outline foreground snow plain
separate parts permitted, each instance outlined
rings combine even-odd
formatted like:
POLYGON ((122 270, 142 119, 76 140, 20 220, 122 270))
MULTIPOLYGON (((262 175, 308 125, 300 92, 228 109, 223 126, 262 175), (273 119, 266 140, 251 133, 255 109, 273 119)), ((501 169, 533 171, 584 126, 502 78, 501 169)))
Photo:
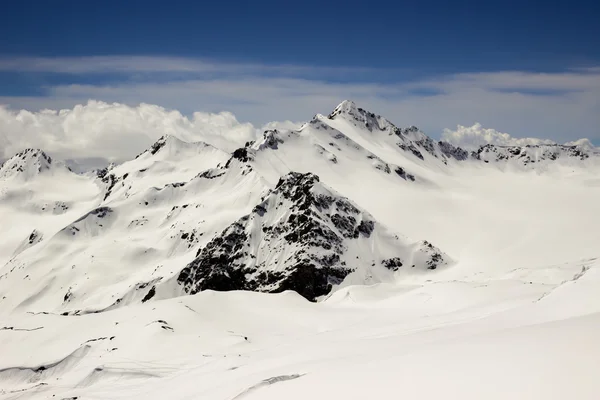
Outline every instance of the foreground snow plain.
MULTIPOLYGON (((325 153, 330 134, 317 123, 307 124, 299 134, 283 134, 277 150, 257 153, 251 174, 230 176, 217 189, 207 182, 184 200, 199 198, 207 211, 198 215, 216 232, 245 213, 285 172, 315 172, 322 181, 372 214, 377 222, 409 238, 429 240, 454 259, 454 265, 421 273, 400 270, 395 279, 360 285, 343 285, 314 304, 294 292, 269 293, 205 291, 189 296, 164 290, 144 304, 134 296, 103 312, 61 315, 74 309, 102 308, 114 301, 108 293, 124 293, 119 282, 151 268, 141 250, 145 243, 163 243, 150 253, 174 271, 193 259, 178 242, 164 241, 167 234, 152 225, 152 216, 177 204, 178 194, 158 194, 154 211, 144 211, 149 229, 129 231, 112 221, 111 234, 100 243, 94 227, 80 228, 90 235, 82 245, 55 235, 93 207, 106 204, 123 213, 135 213, 132 204, 148 198, 151 187, 191 179, 197 172, 192 163, 175 163, 167 157, 144 166, 147 155, 120 167, 124 173, 157 168, 155 177, 139 176, 125 195, 115 192, 113 202, 93 180, 58 169, 46 176, 28 177, 17 186, 5 178, 0 206, 3 229, 1 248, 4 265, 0 271, 0 399, 366 399, 440 399, 597 399, 600 395, 600 346, 596 343, 600 328, 600 205, 600 168, 593 158, 582 162, 561 159, 525 168, 520 163, 441 162, 429 156, 422 160, 399 151, 382 136, 351 123, 352 118, 321 119, 348 138, 352 146, 325 153), (120 242, 94 266, 91 262, 83 272, 63 273, 63 254, 83 258, 86 249, 97 255, 112 242, 120 242), (79 189, 69 191, 68 211, 40 212, 65 192, 56 182, 79 189), (413 183, 382 172, 380 164, 399 165, 417 178, 413 183), (40 245, 21 247, 33 228, 44 234, 40 245), (218 202, 228 204, 228 214, 211 221, 205 217, 218 211, 218 202), (59 294, 41 290, 27 276, 31 275, 46 287, 64 288, 59 294), (73 302, 60 303, 67 288, 75 294, 73 302), (77 287, 87 295, 77 299, 77 287)), ((229 157, 215 149, 184 146, 184 153, 200 151, 209 161, 197 168, 202 170, 224 162, 229 157)), ((180 158, 182 145, 174 141, 171 150, 180 158)), ((208 238, 193 245, 203 247, 208 238)))

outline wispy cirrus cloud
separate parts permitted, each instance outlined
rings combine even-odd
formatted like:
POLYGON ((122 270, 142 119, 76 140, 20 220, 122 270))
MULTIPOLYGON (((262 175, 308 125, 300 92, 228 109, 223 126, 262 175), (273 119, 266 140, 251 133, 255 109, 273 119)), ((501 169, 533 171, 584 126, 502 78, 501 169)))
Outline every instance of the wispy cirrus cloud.
POLYGON ((86 56, 84 57, 7 57, 0 58, 0 71, 13 71, 35 73, 47 73, 71 75, 102 74, 109 74, 121 76, 132 76, 136 74, 174 74, 192 77, 207 76, 265 76, 288 77, 349 77, 372 76, 379 79, 383 76, 397 75, 404 72, 400 68, 386 69, 378 68, 360 67, 317 66, 286 64, 267 64, 244 62, 228 62, 194 58, 155 56, 86 56))
POLYGON ((575 69, 562 72, 547 73, 541 72, 509 71, 466 73, 455 74, 415 83, 428 87, 452 89, 481 88, 492 90, 507 90, 512 89, 560 91, 580 91, 600 88, 600 82, 597 78, 600 73, 600 69, 575 69))

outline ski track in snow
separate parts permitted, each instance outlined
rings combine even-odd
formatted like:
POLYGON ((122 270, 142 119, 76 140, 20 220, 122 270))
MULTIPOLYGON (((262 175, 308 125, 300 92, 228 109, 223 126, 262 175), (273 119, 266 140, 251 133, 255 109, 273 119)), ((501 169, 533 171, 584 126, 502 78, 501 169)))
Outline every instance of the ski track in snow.
POLYGON ((268 378, 253 386, 247 389, 243 392, 233 398, 232 400, 240 399, 245 397, 251 392, 262 387, 272 385, 276 383, 300 378, 303 375, 299 374, 293 374, 291 375, 284 375, 268 378))
POLYGON ((598 150, 556 145, 514 147, 484 146, 472 153, 432 140, 415 127, 398 128, 389 121, 346 101, 328 115, 318 115, 295 131, 266 131, 263 137, 230 154, 205 143, 188 143, 166 135, 132 161, 79 175, 39 150, 23 151, 0 167, 0 399, 223 399, 440 399, 599 399, 600 291, 600 185, 600 154, 598 150))

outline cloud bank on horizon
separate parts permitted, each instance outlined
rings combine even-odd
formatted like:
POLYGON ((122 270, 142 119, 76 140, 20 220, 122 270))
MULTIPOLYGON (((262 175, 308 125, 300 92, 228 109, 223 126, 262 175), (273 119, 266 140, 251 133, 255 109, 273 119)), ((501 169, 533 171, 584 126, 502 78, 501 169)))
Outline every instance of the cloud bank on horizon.
MULTIPOLYGON (((533 138, 516 138, 507 133, 503 133, 491 128, 485 128, 480 123, 476 123, 469 127, 458 125, 456 130, 448 129, 444 129, 442 136, 443 140, 468 150, 474 150, 484 145, 489 144, 500 146, 517 146, 540 145, 548 145, 557 144, 557 142, 549 139, 533 138)), ((591 141, 587 138, 581 138, 576 140, 566 142, 561 144, 572 146, 578 146, 589 149, 595 147, 591 141)))
MULTIPOLYGON (((143 104, 136 106, 96 101, 90 101, 84 105, 78 105, 70 109, 31 112, 26 110, 14 111, 0 106, 0 160, 9 158, 20 150, 30 147, 43 149, 59 159, 72 160, 75 164, 82 163, 81 168, 99 167, 109 162, 121 162, 132 158, 165 134, 173 135, 188 142, 203 141, 230 152, 258 136, 266 129, 297 129, 301 124, 290 121, 274 121, 259 127, 247 122, 242 124, 231 112, 212 113, 194 112, 190 118, 178 111, 166 109, 157 105, 143 104)), ((445 129, 441 139, 467 149, 474 149, 484 144, 509 145, 552 144, 557 142, 548 139, 528 138, 514 138, 506 133, 502 133, 477 123, 469 127, 459 125, 456 130, 445 129)), ((593 146, 588 138, 567 144, 593 146)))
POLYGON ((24 110, 14 111, 0 106, 0 159, 6 159, 25 148, 40 148, 58 158, 65 160, 81 160, 90 159, 96 163, 111 162, 120 162, 134 157, 164 135, 172 135, 189 142, 203 141, 228 151, 232 151, 246 142, 255 139, 262 130, 280 128, 291 129, 298 125, 290 121, 272 122, 262 127, 256 127, 250 123, 240 123, 231 112, 210 113, 202 112, 194 112, 191 117, 185 116, 178 111, 166 109, 157 105, 143 104, 135 106, 97 101, 90 101, 84 105, 77 105, 71 109, 55 110, 48 109, 36 112, 24 110))
POLYGON ((187 141, 203 140, 229 150, 255 137, 265 126, 289 128, 298 125, 288 121, 308 121, 315 113, 329 113, 342 99, 352 99, 361 106, 387 118, 399 126, 417 125, 432 137, 444 139, 462 147, 471 148, 488 143, 507 145, 572 142, 585 137, 591 140, 576 142, 583 145, 600 142, 600 68, 573 69, 562 72, 546 73, 510 71, 451 74, 423 77, 407 76, 406 71, 370 68, 344 68, 285 65, 237 64, 186 58, 125 56, 103 56, 68 58, 22 58, 0 59, 0 72, 28 74, 43 82, 46 76, 52 76, 36 95, 0 97, 0 158, 6 158, 25 147, 40 147, 60 158, 85 158, 104 157, 116 162, 133 157, 162 135, 173 134, 187 141))

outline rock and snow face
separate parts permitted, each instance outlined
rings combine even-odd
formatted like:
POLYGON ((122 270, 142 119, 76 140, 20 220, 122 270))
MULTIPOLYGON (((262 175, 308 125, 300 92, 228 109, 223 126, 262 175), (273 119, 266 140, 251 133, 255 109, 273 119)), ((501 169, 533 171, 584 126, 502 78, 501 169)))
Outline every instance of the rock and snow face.
POLYGON ((148 149, 139 155, 133 160, 118 166, 114 166, 98 171, 98 177, 105 185, 105 201, 111 198, 128 197, 135 193, 155 187, 160 187, 170 184, 187 182, 200 172, 225 161, 229 158, 229 154, 210 145, 202 142, 190 143, 185 142, 173 136, 168 135, 162 137, 148 149), (123 196, 113 196, 117 192, 123 196))
POLYGON ((196 259, 183 269, 177 279, 188 293, 196 293, 201 290, 247 290, 273 292, 293 290, 310 300, 314 300, 331 292, 332 288, 344 283, 369 284, 393 280, 393 273, 401 268, 422 270, 431 269, 450 264, 448 256, 429 244, 408 244, 390 234, 367 213, 321 183, 316 175, 310 173, 302 174, 293 172, 282 177, 273 190, 248 214, 233 223, 198 252, 196 259))
MULTIPOLYGON (((246 171, 247 166, 231 164, 228 168, 218 166, 230 158, 228 154, 203 143, 188 144, 177 140, 168 140, 164 146, 155 146, 136 159, 118 166, 112 166, 87 177, 77 177, 87 180, 97 188, 94 198, 85 210, 75 207, 60 218, 45 222, 43 240, 38 244, 10 257, 0 276, 0 291, 6 291, 8 295, 0 305, 0 309, 27 309, 51 311, 69 314, 83 314, 148 300, 155 284, 181 271, 194 257, 197 250, 219 232, 242 215, 250 211, 252 207, 268 189, 258 175, 246 171), (10 285, 17 280, 21 283, 20 290, 11 290, 10 285), (218 173, 210 177, 208 166, 214 166, 218 173)), ((23 229, 38 229, 39 220, 22 220, 23 229)), ((26 236, 22 232, 20 242, 26 236)))
POLYGON ((486 162, 507 162, 515 161, 524 166, 531 164, 560 160, 584 161, 592 156, 598 157, 600 153, 593 148, 575 145, 557 145, 531 145, 519 147, 520 146, 503 146, 489 145, 481 146, 478 150, 471 153, 472 158, 486 162))
POLYGON ((3 163, 0 169, 0 179, 19 178, 22 180, 29 180, 40 174, 48 173, 55 168, 67 168, 60 164, 53 163, 53 159, 41 150, 30 148, 18 153, 3 163))
MULTIPOLYGON (((448 159, 463 160, 468 159, 468 152, 462 149, 456 147, 446 142, 436 142, 414 126, 410 126, 406 128, 399 128, 388 120, 380 116, 356 106, 352 101, 344 101, 330 114, 326 118, 334 121, 340 119, 348 123, 361 130, 365 130, 375 135, 385 135, 390 136, 384 140, 393 144, 402 150, 423 161, 427 155, 438 159, 444 163, 447 163, 448 159)), ((324 121, 323 116, 318 116, 314 121, 324 121)))
MULTIPOLYGON (((568 160, 582 161, 587 159, 591 156, 596 157, 600 156, 600 151, 590 145, 589 141, 580 141, 567 145, 532 145, 520 147, 514 146, 500 146, 489 144, 471 152, 443 141, 436 142, 414 126, 399 128, 385 118, 358 107, 352 101, 344 101, 326 118, 333 121, 342 120, 342 124, 334 124, 334 126, 352 125, 360 130, 367 131, 373 136, 384 134, 390 137, 381 141, 391 143, 420 160, 425 161, 426 157, 432 157, 441 161, 446 165, 450 160, 464 161, 469 159, 486 162, 514 163, 521 166, 547 161, 568 160)), ((312 123, 327 123, 323 116, 318 115, 312 123)))

